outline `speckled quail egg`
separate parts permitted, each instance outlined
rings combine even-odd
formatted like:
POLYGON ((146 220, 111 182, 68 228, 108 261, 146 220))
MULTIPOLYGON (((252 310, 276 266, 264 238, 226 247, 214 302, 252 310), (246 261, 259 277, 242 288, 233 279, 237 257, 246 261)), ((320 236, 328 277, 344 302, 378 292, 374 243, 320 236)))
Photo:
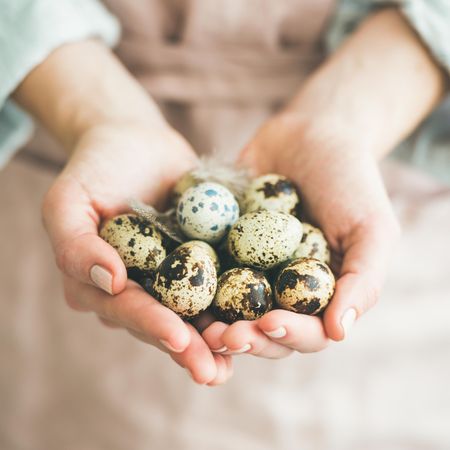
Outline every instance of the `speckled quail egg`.
POLYGON ((189 188, 201 183, 201 180, 197 177, 190 171, 184 174, 177 182, 172 190, 171 199, 172 204, 176 206, 182 194, 189 188))
POLYGON ((122 214, 108 220, 102 227, 99 234, 107 242, 116 249, 129 272, 137 277, 144 276, 147 272, 155 270, 157 267, 166 256, 166 251, 164 243, 165 239, 163 236, 154 226, 144 219, 134 214, 122 214))
POLYGON ((292 256, 293 259, 304 258, 313 258, 330 265, 330 251, 328 243, 320 229, 302 221, 303 229, 303 235, 299 246, 292 256))
POLYGON ((335 286, 335 279, 330 269, 326 264, 315 259, 307 258, 301 258, 290 262, 280 273, 275 284, 275 297, 276 301, 281 308, 302 314, 307 314, 311 315, 319 313, 327 306, 333 295, 335 286))
POLYGON ((221 264, 218 255, 215 250, 212 246, 203 241, 195 240, 194 240, 184 244, 195 245, 197 245, 204 249, 210 257, 212 260, 216 269, 217 274, 219 274, 221 270, 221 264))
POLYGON ((216 291, 217 283, 217 275, 213 260, 210 256, 210 252, 205 250, 204 246, 192 241, 181 245, 166 257, 158 267, 152 289, 155 296, 162 304, 175 312, 184 319, 193 318, 206 309, 212 302, 216 291))
POLYGON ((216 183, 208 182, 204 182, 190 188, 185 191, 178 202, 177 213, 177 220, 183 233, 189 238, 202 240, 211 243, 215 243, 221 240, 239 217, 239 206, 233 194, 225 187, 216 183))
POLYGON ((228 248, 231 255, 240 263, 258 269, 269 269, 289 259, 300 243, 302 235, 302 225, 300 221, 293 216, 287 214, 270 211, 261 210, 256 212, 244 214, 233 226, 228 236, 228 248))
POLYGON ((262 272, 257 271, 249 268, 234 268, 223 273, 219 279, 216 294, 212 306, 213 311, 218 319, 228 323, 232 323, 238 320, 254 320, 260 317, 272 308, 272 291, 270 285, 262 272))
POLYGON ((294 214, 298 208, 299 198, 294 184, 284 176, 276 174, 267 174, 262 176, 258 177, 251 181, 244 193, 242 204, 245 213, 261 210, 268 210, 290 214, 294 214))

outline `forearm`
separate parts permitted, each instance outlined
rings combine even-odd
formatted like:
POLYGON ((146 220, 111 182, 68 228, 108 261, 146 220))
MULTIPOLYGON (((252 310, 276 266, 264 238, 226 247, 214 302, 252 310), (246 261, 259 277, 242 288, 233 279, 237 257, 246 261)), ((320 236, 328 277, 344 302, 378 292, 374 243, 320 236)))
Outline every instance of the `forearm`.
POLYGON ((79 137, 90 128, 104 124, 126 124, 130 122, 162 125, 166 124, 157 107, 139 84, 132 77, 107 47, 97 41, 86 41, 77 43, 64 45, 55 51, 28 75, 15 92, 14 97, 19 104, 31 113, 70 150, 79 137))
POLYGON ((396 9, 388 9, 375 14, 367 19, 337 52, 333 55, 314 73, 301 89, 287 109, 287 117, 303 124, 310 136, 319 135, 322 141, 335 138, 356 148, 366 149, 380 158, 391 150, 404 138, 427 116, 440 100, 444 92, 446 80, 442 70, 431 57, 419 38, 396 9))

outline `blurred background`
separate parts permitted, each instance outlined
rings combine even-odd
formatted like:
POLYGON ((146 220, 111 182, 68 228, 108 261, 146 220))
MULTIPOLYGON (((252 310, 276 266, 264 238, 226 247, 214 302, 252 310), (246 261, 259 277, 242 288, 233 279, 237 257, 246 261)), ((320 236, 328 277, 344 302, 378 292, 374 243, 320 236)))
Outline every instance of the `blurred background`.
MULTIPOLYGON (((379 304, 357 323, 350 338, 320 353, 309 355, 295 354, 283 361, 264 360, 243 355, 235 358, 235 376, 224 386, 213 388, 198 386, 165 355, 122 332, 102 327, 93 313, 74 313, 65 305, 60 278, 40 217, 40 201, 65 161, 65 154, 39 129, 36 138, 0 172, 0 449, 9 450, 211 450, 450 450, 450 188, 414 168, 392 160, 383 163, 383 175, 403 229, 403 237, 394 253, 389 278, 379 304)), ((264 83, 253 86, 251 70, 238 91, 245 97, 224 99, 202 79, 193 79, 182 101, 173 100, 181 91, 175 78, 172 85, 163 83, 158 75, 168 67, 159 67, 150 75, 132 62, 139 41, 155 33, 177 46, 176 22, 155 21, 155 29, 149 26, 154 15, 139 15, 139 7, 133 7, 124 22, 124 38, 117 53, 133 67, 172 122, 200 150, 228 148, 237 151, 275 107, 291 94, 321 56, 316 44, 332 2, 296 2, 324 6, 323 15, 302 29, 295 28, 296 15, 286 18, 279 59, 269 60, 271 87, 264 90, 264 83), (274 68, 274 61, 283 61, 284 72, 274 68), (293 77, 285 67, 296 71, 293 77)), ((199 25, 194 16, 184 28, 186 41, 203 48, 209 41, 197 34, 199 25)), ((178 54, 163 46, 160 54, 177 60, 178 54)), ((204 32, 215 33, 211 11, 204 32)), ((107 3, 117 14, 124 2, 111 1, 107 3)), ((188 67, 175 67, 178 74, 190 74, 188 67)), ((445 142, 438 149, 448 156, 450 148, 445 142)), ((450 113, 441 126, 447 132, 450 122, 450 113)), ((212 73, 221 62, 209 60, 212 73)), ((252 13, 263 17, 265 12, 257 9, 252 13)), ((214 55, 209 48, 199 55, 214 55)), ((272 45, 269 38, 261 46, 272 45)), ((299 7, 298 15, 307 13, 299 7)))
POLYGON ((450 390, 447 383, 450 378, 450 189, 411 168, 391 161, 384 164, 385 179, 405 233, 393 257, 389 279, 379 304, 358 322, 350 339, 333 345, 321 354, 303 355, 295 354, 286 360, 274 361, 245 356, 235 357, 235 376, 226 386, 212 388, 195 386, 188 376, 165 355, 122 332, 102 327, 93 314, 73 312, 65 305, 60 279, 40 218, 40 201, 57 173, 58 153, 47 159, 30 149, 18 154, 0 174, 0 296, 1 300, 0 329, 0 448, 6 450, 121 449, 230 449, 441 450, 450 448, 450 390))

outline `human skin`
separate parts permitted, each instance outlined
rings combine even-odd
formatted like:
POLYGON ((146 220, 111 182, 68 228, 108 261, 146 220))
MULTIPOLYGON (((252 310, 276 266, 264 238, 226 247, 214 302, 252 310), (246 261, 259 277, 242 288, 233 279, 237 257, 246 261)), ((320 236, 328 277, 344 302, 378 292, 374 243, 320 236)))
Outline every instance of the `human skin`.
POLYGON ((295 181, 300 188, 305 207, 309 215, 323 230, 335 256, 334 268, 338 274, 335 294, 322 319, 275 309, 254 322, 241 321, 229 326, 216 321, 202 333, 212 349, 220 349, 223 354, 245 351, 259 356, 278 357, 287 355, 279 345, 301 352, 315 352, 327 347, 330 339, 337 341, 344 339, 353 323, 377 301, 383 284, 392 250, 399 235, 399 228, 379 174, 377 162, 411 132, 436 105, 443 95, 446 78, 400 13, 395 9, 388 9, 369 17, 344 45, 309 78, 289 105, 264 125, 244 150, 240 161, 258 173, 279 172, 295 181))
POLYGON ((126 269, 117 252, 97 235, 102 220, 127 210, 126 199, 135 198, 160 207, 172 185, 197 162, 197 157, 187 142, 167 124, 150 98, 107 48, 98 42, 88 41, 61 47, 27 77, 15 94, 15 99, 38 118, 65 146, 71 155, 69 161, 45 197, 42 210, 44 222, 54 249, 57 263, 64 275, 64 292, 67 303, 75 310, 95 312, 105 325, 124 328, 134 336, 166 352, 181 366, 186 368, 197 383, 214 385, 224 382, 232 374, 231 358, 213 354, 194 327, 182 321, 178 316, 151 297, 137 284, 127 279, 126 269))
MULTIPOLYGON (((275 172, 285 174, 301 186, 303 201, 312 217, 323 229, 335 253, 342 258, 336 294, 322 319, 276 310, 253 322, 238 322, 230 326, 215 321, 200 334, 126 278, 126 270, 116 251, 97 236, 100 220, 126 210, 125 199, 133 197, 158 206, 180 175, 196 164, 196 156, 184 139, 166 123, 151 100, 109 51, 99 43, 90 41, 63 46, 28 75, 15 94, 15 99, 38 118, 72 153, 68 164, 46 196, 43 205, 44 221, 54 248, 57 262, 64 275, 65 298, 73 309, 96 312, 105 324, 126 329, 135 336, 167 352, 180 365, 187 368, 197 383, 222 384, 232 375, 230 353, 245 352, 271 358, 284 357, 293 351, 308 352, 325 348, 330 339, 341 340, 346 336, 341 318, 349 310, 359 317, 375 302, 382 284, 391 248, 398 235, 398 227, 378 172, 377 161, 414 128, 434 107, 444 91, 444 77, 414 33, 396 10, 388 10, 370 17, 342 48, 313 73, 290 104, 262 127, 243 152, 241 161, 256 173, 275 172), (276 338, 282 328, 286 331, 285 336, 276 338), (215 354, 209 349, 220 350, 226 354, 215 354)), ((344 325, 350 325, 352 317, 347 315, 344 325)))

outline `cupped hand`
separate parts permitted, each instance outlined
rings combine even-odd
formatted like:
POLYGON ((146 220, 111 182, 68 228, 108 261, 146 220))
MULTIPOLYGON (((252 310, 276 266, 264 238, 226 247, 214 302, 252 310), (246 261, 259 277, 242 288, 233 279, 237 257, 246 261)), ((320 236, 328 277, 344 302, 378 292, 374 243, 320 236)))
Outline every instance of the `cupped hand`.
POLYGON ((67 302, 74 309, 82 311, 94 311, 106 325, 124 328, 136 337, 168 353, 181 366, 186 368, 197 383, 214 385, 224 383, 231 375, 231 357, 213 354, 194 327, 182 321, 175 313, 164 307, 137 284, 127 279, 126 269, 117 252, 98 236, 98 228, 102 220, 128 210, 126 201, 132 197, 156 206, 161 206, 171 187, 182 174, 196 164, 196 156, 187 143, 173 130, 166 126, 150 124, 97 125, 85 133, 77 143, 69 162, 45 197, 43 205, 43 219, 54 249, 58 266, 64 274, 64 289, 67 302))
POLYGON ((345 338, 354 322, 376 303, 380 293, 393 246, 399 234, 399 228, 383 185, 374 156, 362 148, 354 148, 351 137, 343 138, 344 133, 334 130, 316 130, 314 126, 299 123, 295 115, 287 112, 274 117, 262 127, 241 155, 241 163, 249 167, 255 174, 280 173, 293 180, 300 189, 303 208, 308 219, 319 226, 323 231, 332 249, 332 266, 337 278, 335 293, 322 318, 304 315, 277 309, 252 322, 240 321, 229 326, 216 321, 202 333, 210 347, 222 354, 249 353, 270 358, 287 356, 291 351, 312 352, 324 349, 331 340, 339 341, 345 338))

